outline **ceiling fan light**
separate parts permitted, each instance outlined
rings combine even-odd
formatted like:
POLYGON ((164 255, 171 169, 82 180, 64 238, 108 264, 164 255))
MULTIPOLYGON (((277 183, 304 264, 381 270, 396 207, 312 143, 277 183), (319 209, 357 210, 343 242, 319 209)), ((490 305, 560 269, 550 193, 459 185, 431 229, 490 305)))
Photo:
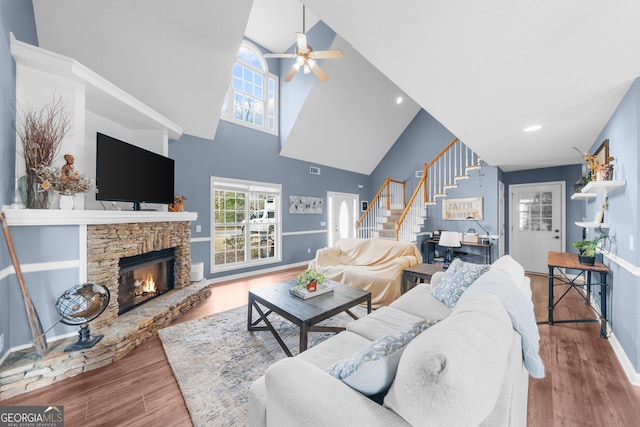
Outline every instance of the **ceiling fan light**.
POLYGON ((299 71, 301 66, 301 65, 296 62, 295 64, 294 62, 293 69, 294 67, 296 71, 299 71))
POLYGON ((311 67, 315 65, 316 61, 314 59, 310 58, 307 60, 307 64, 311 67))
POLYGON ((303 69, 304 74, 309 74, 311 71, 311 69, 308 64, 305 63, 303 69))
POLYGON ((298 55, 296 58, 296 63, 298 66, 302 66, 305 62, 305 57, 301 55, 298 55))

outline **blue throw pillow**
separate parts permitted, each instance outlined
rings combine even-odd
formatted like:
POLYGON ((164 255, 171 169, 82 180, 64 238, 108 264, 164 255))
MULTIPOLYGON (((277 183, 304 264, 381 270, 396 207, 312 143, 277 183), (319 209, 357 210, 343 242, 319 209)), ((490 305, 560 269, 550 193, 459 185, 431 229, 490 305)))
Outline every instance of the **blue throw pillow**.
POLYGON ((489 265, 468 263, 456 258, 451 264, 440 281, 432 290, 432 296, 437 299, 450 308, 454 307, 462 294, 475 280, 488 270, 489 265))
POLYGON ((380 338, 372 342, 366 347, 347 359, 337 363, 327 369, 327 372, 363 394, 368 396, 387 391, 393 382, 402 353, 408 344, 412 340, 424 330, 438 322, 437 320, 416 322, 409 328, 391 335, 380 338))

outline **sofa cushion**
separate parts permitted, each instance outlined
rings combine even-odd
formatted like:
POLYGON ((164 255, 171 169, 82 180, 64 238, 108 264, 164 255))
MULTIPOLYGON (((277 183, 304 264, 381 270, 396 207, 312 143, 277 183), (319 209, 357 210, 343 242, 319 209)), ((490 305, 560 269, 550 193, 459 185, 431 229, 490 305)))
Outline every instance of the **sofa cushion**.
POLYGON ((421 318, 429 320, 440 320, 449 316, 452 310, 440 301, 433 297, 430 284, 419 284, 392 303, 389 307, 394 308, 421 318))
POLYGON ((354 354, 347 359, 339 362, 327 369, 329 374, 341 380, 351 387, 366 395, 371 395, 387 391, 395 376, 400 357, 407 344, 423 331, 437 322, 424 320, 414 324, 409 328, 375 340, 370 345, 354 354))
POLYGON ((343 331, 327 339, 299 354, 298 357, 319 368, 325 370, 337 362, 345 359, 349 357, 354 353, 368 346, 372 341, 361 336, 347 331, 343 331))
POLYGON ((478 425, 491 413, 497 402, 506 370, 509 350, 512 344, 513 332, 510 319, 499 300, 494 295, 478 295, 460 302, 448 318, 428 329, 414 339, 404 351, 394 380, 384 400, 384 405, 402 417, 409 423, 416 426, 429 425, 444 426, 478 425))
POLYGON ((432 290, 432 295, 450 308, 454 307, 462 294, 473 282, 489 268, 489 265, 468 263, 456 258, 451 264, 440 281, 432 290))
POLYGON ((508 275, 512 282, 531 300, 532 292, 529 283, 525 276, 525 272, 522 266, 509 255, 504 255, 494 262, 489 268, 490 271, 501 271, 508 275))
POLYGON ((348 324, 346 328, 349 331, 357 334, 372 341, 380 338, 411 327, 414 324, 425 319, 414 315, 392 307, 381 307, 370 314, 366 316, 348 324))

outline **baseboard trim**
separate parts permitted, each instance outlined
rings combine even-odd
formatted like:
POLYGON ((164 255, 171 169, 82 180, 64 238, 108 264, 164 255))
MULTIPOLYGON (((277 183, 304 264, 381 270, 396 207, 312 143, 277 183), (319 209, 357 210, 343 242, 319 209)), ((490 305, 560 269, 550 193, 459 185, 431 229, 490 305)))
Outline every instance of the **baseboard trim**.
POLYGON ((305 267, 309 264, 310 260, 306 261, 269 268, 257 270, 253 270, 248 272, 218 277, 217 278, 207 279, 210 283, 216 284, 228 281, 230 281, 258 275, 270 273, 293 268, 301 267, 305 267))
POLYGON ((609 342, 621 365, 629 380, 632 385, 640 387, 640 374, 635 369, 631 361, 628 357, 614 333, 610 332, 609 338, 609 342))

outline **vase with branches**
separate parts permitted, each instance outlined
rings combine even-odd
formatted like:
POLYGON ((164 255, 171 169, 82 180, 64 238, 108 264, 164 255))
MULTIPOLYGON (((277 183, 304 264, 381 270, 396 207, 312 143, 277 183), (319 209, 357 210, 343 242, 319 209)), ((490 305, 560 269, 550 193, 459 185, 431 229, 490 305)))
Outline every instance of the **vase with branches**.
POLYGON ((27 109, 18 117, 17 133, 21 141, 22 146, 21 153, 25 160, 26 180, 26 208, 48 208, 48 191, 42 187, 42 182, 37 173, 38 167, 50 167, 59 152, 62 141, 71 128, 71 120, 63 103, 62 98, 54 96, 54 99, 39 110, 27 109))

